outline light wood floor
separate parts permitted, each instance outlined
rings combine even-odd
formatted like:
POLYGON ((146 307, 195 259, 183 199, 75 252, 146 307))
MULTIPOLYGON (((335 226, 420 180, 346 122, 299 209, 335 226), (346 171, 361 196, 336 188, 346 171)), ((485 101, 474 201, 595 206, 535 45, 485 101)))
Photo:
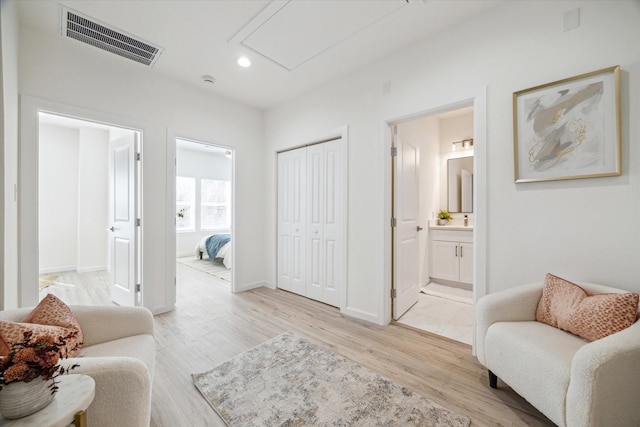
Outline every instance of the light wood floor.
POLYGON ((468 345, 396 324, 382 327, 343 316, 336 309, 287 292, 262 288, 238 294, 230 294, 228 285, 192 268, 178 264, 177 306, 175 311, 156 316, 157 364, 153 388, 151 425, 159 427, 180 426, 225 426, 192 384, 191 373, 204 371, 285 331, 291 331, 327 347, 399 383, 435 402, 472 419, 472 426, 554 426, 546 418, 501 382, 498 390, 490 390, 485 369, 475 360, 468 345))

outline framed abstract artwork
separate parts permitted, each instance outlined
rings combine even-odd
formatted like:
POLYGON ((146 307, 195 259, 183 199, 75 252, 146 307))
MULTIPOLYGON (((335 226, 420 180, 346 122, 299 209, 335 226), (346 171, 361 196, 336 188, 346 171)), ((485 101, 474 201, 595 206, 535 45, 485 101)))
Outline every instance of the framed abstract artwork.
POLYGON ((621 151, 620 66, 604 69, 519 91, 513 94, 513 107, 515 183, 600 177, 621 175, 621 151))

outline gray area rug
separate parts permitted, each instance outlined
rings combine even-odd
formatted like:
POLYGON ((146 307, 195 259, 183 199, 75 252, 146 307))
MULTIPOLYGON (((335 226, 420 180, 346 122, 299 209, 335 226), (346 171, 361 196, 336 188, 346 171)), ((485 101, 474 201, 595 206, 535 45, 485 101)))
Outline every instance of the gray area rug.
POLYGON ((208 258, 205 258, 201 260, 195 256, 191 256, 181 257, 177 258, 177 262, 181 263, 204 272, 215 276, 230 283, 231 279, 231 270, 227 269, 221 261, 210 262, 208 258))
POLYGON ((288 332, 280 335, 229 360, 206 372, 192 375, 194 384, 228 426, 305 426, 309 425, 330 426, 456 426, 467 427, 471 423, 469 418, 454 413, 350 360, 288 332))

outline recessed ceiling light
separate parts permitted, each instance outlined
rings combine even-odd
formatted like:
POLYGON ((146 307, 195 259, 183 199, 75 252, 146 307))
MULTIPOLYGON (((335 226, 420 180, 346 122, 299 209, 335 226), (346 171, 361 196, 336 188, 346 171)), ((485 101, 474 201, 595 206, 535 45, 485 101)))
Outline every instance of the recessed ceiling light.
POLYGON ((249 67, 251 66, 251 62, 248 57, 242 56, 237 59, 237 64, 242 67, 245 68, 249 67))

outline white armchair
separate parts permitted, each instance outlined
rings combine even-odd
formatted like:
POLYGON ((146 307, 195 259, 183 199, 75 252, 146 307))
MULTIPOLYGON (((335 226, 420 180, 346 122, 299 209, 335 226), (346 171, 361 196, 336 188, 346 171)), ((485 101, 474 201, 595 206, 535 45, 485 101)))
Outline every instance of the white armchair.
MULTIPOLYGON (((476 332, 476 357, 489 371, 490 386, 496 389, 498 377, 560 427, 575 427, 640 426, 640 322, 636 321, 631 327, 601 339, 591 342, 564 331, 536 321, 536 309, 542 295, 543 282, 518 287, 488 295, 480 299, 475 308, 476 332)), ((618 293, 627 291, 598 285, 579 283, 581 287, 595 293, 618 293)))
MULTIPOLYGON (((152 314, 146 309, 138 307, 99 306, 70 306, 83 331, 84 344, 78 357, 62 360, 61 363, 67 366, 76 363, 80 365, 70 373, 87 374, 95 380, 96 387, 94 400, 87 410, 87 424, 93 427, 111 427, 115 426, 140 427, 148 427, 150 422, 152 382, 155 364, 155 352, 154 323, 152 314)), ((20 322, 32 309, 23 308, 0 312, 0 319, 20 322)))

